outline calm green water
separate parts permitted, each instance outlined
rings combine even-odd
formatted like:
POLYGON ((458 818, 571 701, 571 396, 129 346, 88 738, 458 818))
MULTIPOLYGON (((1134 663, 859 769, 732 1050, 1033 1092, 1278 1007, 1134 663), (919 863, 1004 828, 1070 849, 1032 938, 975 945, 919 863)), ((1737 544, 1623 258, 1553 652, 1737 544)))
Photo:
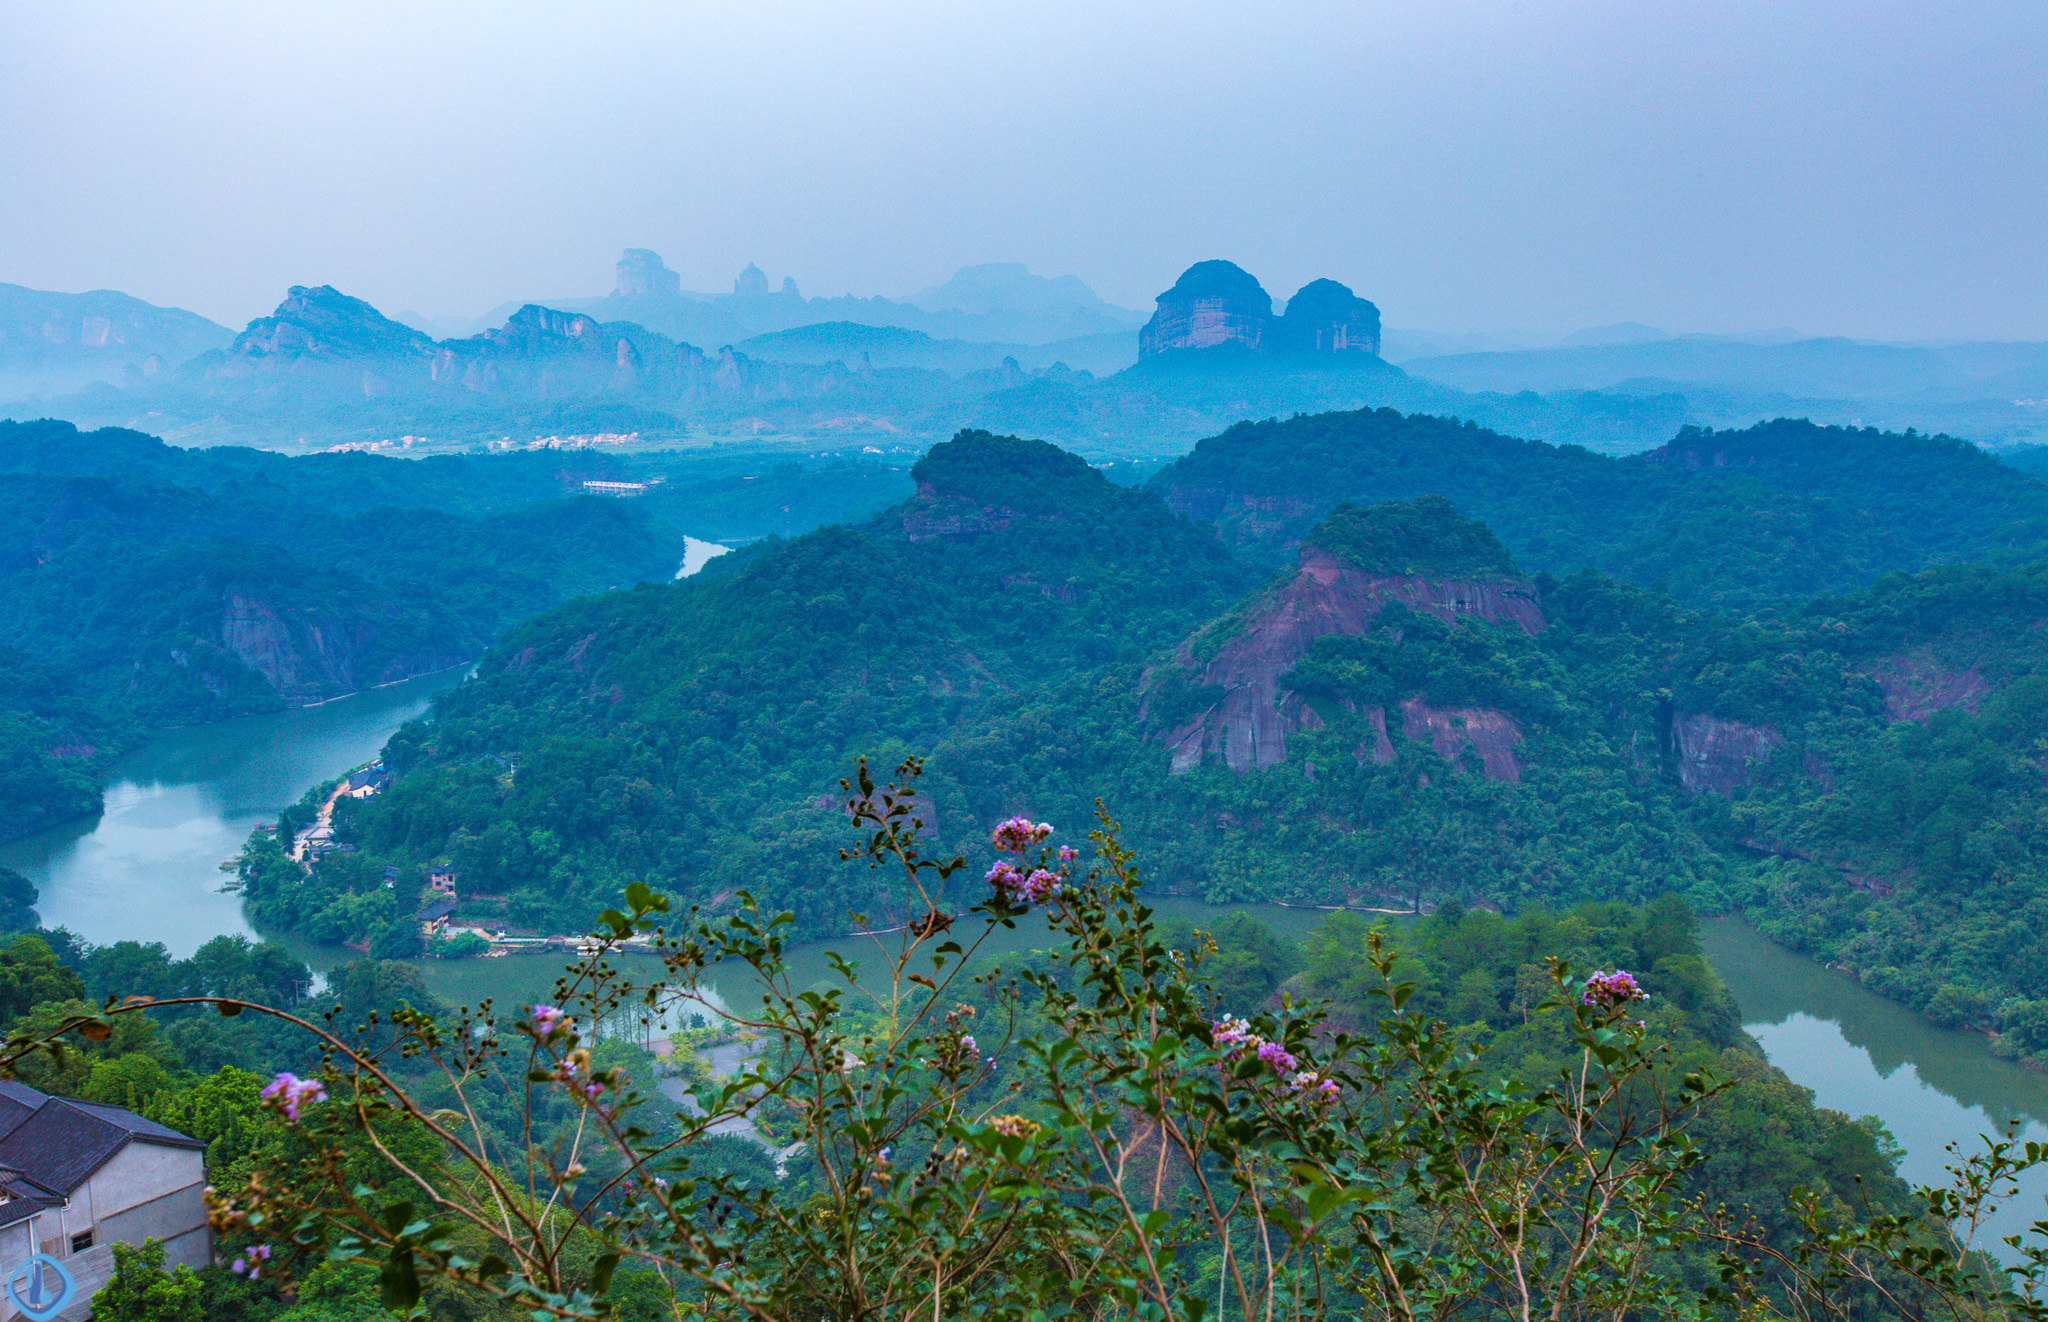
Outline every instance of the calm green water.
POLYGON ((218 889, 229 878, 217 865, 238 853, 253 827, 298 800, 307 789, 375 756, 398 726, 424 712, 433 693, 456 683, 464 671, 453 669, 306 708, 165 732, 112 769, 103 814, 0 846, 0 863, 26 874, 42 893, 36 907, 46 925, 66 927, 95 943, 161 941, 181 958, 221 933, 252 933, 235 895, 218 889))
MULTIPOLYGON (((1981 1134, 2001 1134, 2015 1122, 2022 1138, 2048 1142, 2048 1076, 1997 1059, 1979 1034, 1939 1029, 1915 1014, 1727 919, 1703 923, 1704 944, 1715 968, 1737 998, 1747 1029, 1762 1045, 1772 1063, 1813 1092, 1819 1105, 1854 1116, 1877 1115, 1907 1151, 1900 1172, 1915 1183, 1946 1184, 1951 1143, 1964 1155, 1981 1149, 1981 1134)), ((2048 1175, 2036 1174, 1978 1247, 1996 1250, 1995 1237, 2020 1232, 2048 1209, 2048 1175)))
MULTIPOLYGON (((103 816, 0 846, 0 863, 26 873, 42 892, 38 907, 47 924, 65 926, 94 942, 161 941, 182 957, 216 934, 252 932, 217 865, 238 852, 250 830, 323 780, 373 757, 399 725, 425 711, 433 693, 460 680, 461 671, 449 671, 309 708, 165 733, 113 769, 103 816)), ((1705 923, 1707 953, 1741 1005, 1746 1026, 1778 1066, 1828 1108, 1880 1118, 1907 1150, 1902 1171, 1915 1182, 1942 1182, 1947 1144, 1971 1150, 1980 1136, 2017 1122, 2023 1136, 2048 1142, 2048 1077, 1995 1059, 1980 1036, 1943 1030, 1732 922, 1705 923)), ((530 1001, 547 997, 563 965, 559 955, 424 964, 428 985, 448 1002, 530 1001)), ((791 970, 799 988, 831 977, 828 950, 880 969, 888 960, 870 941, 848 938, 794 949, 791 970)), ((1255 905, 1254 911, 1279 931, 1300 939, 1324 916, 1314 911, 1255 905)), ((1001 955, 1053 943, 1049 933, 1022 925, 991 937, 982 952, 1001 955)), ((2045 1212, 2048 1177, 2033 1182, 1997 1233, 2012 1233, 2045 1212)), ((1159 912, 1200 922, 1223 911, 1189 900, 1155 899, 1159 912)), ((743 971, 714 977, 711 990, 728 1001, 758 995, 743 971)), ((345 952, 303 950, 318 966, 345 952)))

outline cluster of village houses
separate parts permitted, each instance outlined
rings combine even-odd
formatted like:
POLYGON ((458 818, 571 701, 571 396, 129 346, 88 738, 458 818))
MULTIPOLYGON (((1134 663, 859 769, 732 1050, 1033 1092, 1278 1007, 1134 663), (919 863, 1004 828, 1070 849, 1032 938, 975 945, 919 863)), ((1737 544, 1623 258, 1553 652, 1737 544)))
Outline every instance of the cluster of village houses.
MULTIPOLYGON (((51 1096, 17 1082, 0 1079, 0 1322, 23 1318, 78 1322, 90 1317, 90 1298, 113 1274, 112 1244, 161 1240, 168 1265, 204 1266, 214 1250, 205 1205, 204 1143, 122 1108, 51 1096), (70 1299, 55 1314, 40 1306, 57 1298, 61 1289, 70 1299)), ((511 938, 477 928, 450 927, 458 899, 453 866, 436 865, 424 874, 434 898, 415 915, 425 937, 444 938, 472 930, 492 943, 492 954, 505 954, 515 947, 557 949, 582 946, 570 937, 511 938)), ((294 835, 291 854, 310 870, 327 854, 349 852, 354 846, 334 841, 330 808, 339 797, 367 798, 386 789, 392 778, 380 761, 348 776, 311 824, 294 835)), ((383 884, 397 891, 401 880, 399 867, 387 866, 383 884)))
MULTIPOLYGON (((524 949, 584 948, 577 938, 562 936, 516 937, 475 925, 457 926, 454 917, 458 904, 455 869, 449 865, 436 865, 426 870, 425 879, 434 896, 414 916, 427 940, 450 939, 470 932, 491 944, 490 955, 500 956, 524 949)), ((348 775, 322 806, 314 822, 293 834, 291 856, 311 871, 325 855, 353 853, 355 845, 335 841, 331 818, 332 805, 341 798, 368 798, 385 790, 393 778, 380 760, 348 775)), ((385 888, 398 892, 401 880, 399 867, 385 866, 383 880, 385 888)))

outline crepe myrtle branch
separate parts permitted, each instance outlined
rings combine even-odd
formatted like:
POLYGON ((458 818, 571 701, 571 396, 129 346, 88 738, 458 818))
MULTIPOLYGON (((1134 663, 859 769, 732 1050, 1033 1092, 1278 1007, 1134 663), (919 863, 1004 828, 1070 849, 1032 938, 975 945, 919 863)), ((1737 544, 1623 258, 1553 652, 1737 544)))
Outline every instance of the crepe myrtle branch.
POLYGON ((889 944, 857 914, 855 930, 885 951, 889 976, 873 990, 835 958, 843 987, 797 988, 785 957, 787 915, 765 916, 746 893, 737 914, 664 926, 671 901, 636 882, 554 994, 501 1035, 488 1003, 445 1026, 407 1006, 349 1036, 335 1023, 226 997, 127 998, 0 1048, 0 1066, 78 1035, 105 1041, 118 1014, 185 1005, 265 1015, 303 1031, 321 1056, 319 1073, 272 1079, 263 1104, 309 1148, 292 1181, 259 1173, 236 1195, 209 1195, 216 1230, 249 1239, 243 1271, 289 1277, 293 1248, 377 1265, 387 1305, 417 1312, 422 1281, 440 1278, 547 1318, 604 1319, 616 1268, 636 1260, 694 1291, 677 1312, 739 1318, 1114 1315, 1187 1322, 1229 1302, 1243 1318, 1691 1315, 1716 1308, 1764 1318, 1833 1316, 1852 1287, 1907 1315, 1932 1297, 1959 1313, 2048 1321, 2039 1301, 2044 1255, 2031 1248, 2017 1291, 1989 1278, 1940 1226, 1980 1216, 2048 1147, 2007 1143, 1962 1162, 1955 1190, 1922 1192, 1926 1214, 1839 1221, 1826 1198, 1795 1199, 1796 1244, 1677 1197, 1678 1181, 1701 1159, 1684 1131, 1729 1085, 1676 1069, 1642 1010, 1649 989, 1624 969, 1579 976, 1555 960, 1542 1012, 1569 1046, 1552 1079, 1503 1083, 1454 1029, 1416 1011, 1378 932, 1366 939, 1368 1024, 1341 1030, 1319 1006, 1226 1006, 1204 977, 1209 941, 1177 953, 1158 936, 1116 823, 1100 805, 1089 859, 1044 823, 1016 814, 989 828, 995 859, 967 904, 952 894, 966 860, 925 855, 917 758, 879 788, 863 762, 843 788, 858 841, 842 855, 898 876, 909 917, 889 944), (602 1026, 634 1013, 649 1022, 723 960, 751 969, 764 991, 758 1012, 706 1007, 769 1045, 733 1079, 697 1090, 700 1110, 658 1137, 637 1123, 650 1100, 592 1050, 602 1026), (692 1149, 726 1120, 755 1116, 770 1099, 792 1107, 814 1193, 807 1201, 694 1166, 692 1149), (1010 1025, 994 1034, 966 1001, 947 1009, 981 943, 1033 914, 1068 941, 1012 977, 969 975, 1010 1025), (491 1079, 521 1094, 516 1126, 501 1140, 467 1091, 491 1079), (1720 1279, 1702 1294, 1669 1269, 1674 1248, 1693 1243, 1719 1253, 1720 1279), (886 1025, 858 1039, 840 1021, 849 989, 872 997, 886 1025), (422 1056, 440 1069, 457 1105, 428 1105, 412 1077, 422 1056), (370 1190, 350 1174, 365 1149, 397 1177, 398 1190, 370 1190), (636 981, 613 962, 629 944, 661 961, 658 975, 636 981), (950 934, 966 913, 980 919, 972 940, 950 934), (400 1126, 417 1126, 428 1147, 397 1141, 400 1126))

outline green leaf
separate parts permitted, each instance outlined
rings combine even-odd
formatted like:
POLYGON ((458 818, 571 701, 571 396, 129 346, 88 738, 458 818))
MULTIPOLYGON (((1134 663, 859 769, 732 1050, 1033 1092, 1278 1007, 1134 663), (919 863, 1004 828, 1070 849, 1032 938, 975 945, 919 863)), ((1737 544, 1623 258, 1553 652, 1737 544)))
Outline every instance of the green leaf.
POLYGON ((420 1285, 409 1251, 393 1254, 379 1274, 380 1292, 384 1306, 395 1311, 408 1311, 417 1305, 420 1295, 420 1285))
POLYGON ((407 1200, 399 1200, 385 1205, 380 1211, 380 1219, 388 1232, 394 1236, 401 1234, 413 1218, 413 1205, 407 1200))

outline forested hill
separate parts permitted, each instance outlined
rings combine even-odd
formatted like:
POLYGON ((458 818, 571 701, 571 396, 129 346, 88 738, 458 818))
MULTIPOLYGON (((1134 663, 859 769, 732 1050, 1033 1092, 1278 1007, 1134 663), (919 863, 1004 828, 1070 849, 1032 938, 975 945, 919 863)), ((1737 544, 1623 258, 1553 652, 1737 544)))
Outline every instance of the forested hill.
POLYGON ((2035 556, 2048 537, 2048 486, 1953 438, 1826 427, 1786 419, 1728 433, 1687 428, 1661 448, 1625 459, 1505 436, 1466 423, 1381 409, 1237 425, 1160 471, 1149 483, 1174 509, 1215 527, 1224 540, 1252 561, 1284 564, 1306 530, 1342 498, 1368 504, 1437 492, 1489 526, 1526 567, 1567 574, 1589 565, 1642 584, 1661 582, 1687 604, 1703 605, 1858 588, 1884 573, 1968 560, 2017 561, 2035 556))
POLYGON ((1342 508, 1306 532, 1294 568, 1249 570, 1151 492, 1118 488, 1071 456, 1039 443, 967 432, 917 466, 918 496, 872 521, 754 547, 694 580, 574 602, 511 631, 468 682, 389 745, 398 785, 338 818, 362 852, 324 861, 311 883, 252 843, 249 894, 257 918, 330 938, 416 939, 381 885, 383 864, 454 863, 470 915, 537 931, 577 931, 636 878, 716 906, 742 888, 796 912, 801 934, 844 931, 849 910, 889 918, 897 902, 885 883, 834 866, 839 779, 855 757, 930 753, 927 812, 944 844, 975 857, 990 821, 1019 810, 1079 832, 1100 795, 1121 818, 1160 887, 1210 898, 1427 910, 1444 900, 1503 908, 1682 892, 1707 911, 1738 911, 1870 971, 1874 986, 1963 1022, 1992 1022, 2003 1004, 2048 1006, 2048 958, 2001 962, 1985 951, 2048 949, 2048 790, 2047 570, 1951 566, 1803 602, 1711 615, 1595 572, 1535 573, 1447 499, 1342 508))
POLYGON ((290 926, 381 884, 381 862, 452 856, 482 890, 509 896, 515 922, 574 931, 627 880, 644 876, 707 898, 739 888, 768 889, 801 911, 807 931, 833 930, 849 908, 888 903, 834 863, 837 781, 854 753, 929 748, 964 739, 991 752, 1015 730, 985 739, 976 728, 998 713, 1037 710, 1073 683, 1107 686, 1096 730, 1047 727, 1013 767, 980 791, 991 804, 1019 781, 1058 781, 1086 793, 1102 740, 1125 738, 1111 691, 1128 695, 1139 664, 1242 595, 1257 580, 1212 538, 1142 491, 1117 486, 1078 459, 1044 443, 970 433, 936 447, 913 471, 921 494, 868 523, 755 546, 686 581, 576 602, 513 630, 482 663, 486 679, 451 693, 433 724, 407 727, 387 749, 403 779, 353 818, 365 852, 322 864, 317 890, 250 888, 253 913, 290 926))
POLYGON ((182 725, 316 701, 473 660, 501 628, 568 599, 675 573, 683 534, 642 507, 585 496, 565 500, 561 461, 444 460, 418 464, 343 454, 297 460, 248 450, 182 451, 133 432, 79 433, 66 422, 0 423, 0 648, 11 659, 0 695, 0 816, 11 837, 97 808, 97 772, 151 726, 182 725))

